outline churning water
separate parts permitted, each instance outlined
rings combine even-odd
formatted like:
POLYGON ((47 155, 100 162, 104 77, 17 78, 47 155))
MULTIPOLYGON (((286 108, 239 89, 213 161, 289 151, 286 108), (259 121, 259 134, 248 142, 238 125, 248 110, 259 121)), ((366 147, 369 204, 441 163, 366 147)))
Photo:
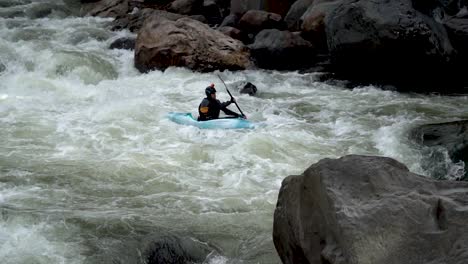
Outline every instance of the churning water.
MULTIPOLYGON (((220 73, 237 98, 239 104, 252 122, 263 122, 265 126, 252 130, 202 130, 173 123, 164 117, 170 111, 190 112, 194 114, 208 84, 215 82, 220 100, 229 99, 215 73, 202 74, 176 68, 141 75, 133 68, 133 51, 107 49, 116 38, 133 36, 128 32, 112 32, 108 29, 109 19, 74 16, 73 5, 65 5, 59 1, 1 0, 0 8, 0 263, 104 263, 112 259, 127 259, 126 263, 137 262, 138 258, 130 259, 132 249, 143 236, 162 231, 193 238, 210 245, 217 250, 206 259, 205 263, 279 263, 272 241, 273 213, 282 179, 291 174, 298 174, 320 159, 351 154, 383 155, 394 158, 407 165, 413 172, 430 175, 432 169, 420 165, 425 151, 408 140, 408 130, 420 124, 468 119, 468 97, 401 94, 372 87, 363 87, 351 90, 318 82, 317 74, 307 74, 252 71, 220 73), (238 94, 237 87, 247 80, 257 85, 259 91, 256 97, 238 94)), ((451 178, 457 178, 463 171, 463 164, 454 164, 448 159, 443 161, 451 178)))

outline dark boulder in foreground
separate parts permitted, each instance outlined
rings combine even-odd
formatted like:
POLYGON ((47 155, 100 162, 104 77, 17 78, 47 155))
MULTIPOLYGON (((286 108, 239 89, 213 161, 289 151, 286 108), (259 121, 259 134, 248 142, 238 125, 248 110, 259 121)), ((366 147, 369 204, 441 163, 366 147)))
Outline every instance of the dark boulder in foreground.
POLYGON ((468 180, 468 175, 466 171, 468 168, 468 144, 468 119, 460 121, 436 124, 431 124, 423 125, 414 129, 411 133, 412 139, 417 143, 427 147, 423 153, 427 155, 422 160, 422 167, 427 170, 432 172, 432 176, 438 178, 446 178, 446 177, 458 179, 464 178, 468 180), (461 162, 465 164, 465 172, 460 170, 462 166, 458 165, 461 162), (450 158, 452 165, 446 161, 450 158))
POLYGON ((207 25, 200 22, 187 18, 182 18, 175 21, 171 21, 157 16, 153 16, 145 22, 137 37, 135 52, 135 67, 142 72, 146 72, 155 69, 163 70, 171 66, 186 67, 192 70, 203 72, 219 70, 242 70, 251 67, 250 54, 247 48, 239 41, 231 38, 216 30, 212 29, 207 25))
POLYGON ((311 43, 303 39, 299 34, 295 34, 288 31, 282 31, 275 29, 268 29, 262 31, 256 36, 253 44, 249 45, 252 56, 255 60, 257 65, 261 68, 283 70, 293 70, 308 67, 314 64, 315 49, 311 43))
POLYGON ((274 215, 273 237, 275 246, 283 263, 354 264, 397 264, 406 263, 417 264, 440 263, 461 264, 468 263, 468 226, 465 221, 468 217, 468 182, 439 181, 411 173, 404 165, 390 158, 352 155, 336 159, 324 159, 308 168, 302 175, 288 177, 283 181, 274 215))

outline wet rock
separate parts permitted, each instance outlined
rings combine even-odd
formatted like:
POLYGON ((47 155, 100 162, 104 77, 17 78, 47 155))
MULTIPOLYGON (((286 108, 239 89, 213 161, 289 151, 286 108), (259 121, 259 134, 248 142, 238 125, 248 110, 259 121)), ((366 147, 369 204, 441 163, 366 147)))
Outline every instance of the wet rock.
POLYGON ((135 44, 135 39, 131 38, 120 38, 111 43, 110 48, 111 49, 119 49, 134 50, 135 44))
POLYGON ((198 14, 202 11, 203 1, 204 0, 177 0, 173 1, 168 9, 168 11, 175 13, 186 15, 198 14))
POLYGON ((256 36, 253 44, 249 45, 252 55, 258 67, 266 69, 289 70, 293 70, 310 66, 314 64, 315 50, 312 44, 302 38, 299 34, 295 34, 288 31, 282 31, 275 29, 268 29, 262 31, 256 36))
POLYGON ((2 63, 0 61, 0 73, 4 72, 6 70, 6 66, 2 63))
POLYGON ((250 10, 244 14, 241 18, 239 22, 239 29, 246 32, 255 34, 264 29, 274 29, 272 28, 281 29, 285 29, 286 26, 280 15, 263 11, 255 10, 250 10))
POLYGON ((301 19, 302 16, 312 4, 315 0, 297 0, 291 7, 286 15, 284 19, 290 31, 300 31, 302 22, 301 19))
POLYGON ((231 38, 216 30, 212 29, 207 25, 189 18, 181 18, 176 21, 172 21, 159 17, 153 16, 145 22, 137 37, 135 55, 135 67, 143 72, 155 69, 163 70, 170 66, 185 67, 197 71, 204 72, 227 69, 232 70, 241 70, 251 67, 250 54, 247 48, 239 41, 231 38))
POLYGON ((255 95, 257 91, 257 87, 253 84, 249 82, 248 82, 238 91, 242 94, 249 94, 251 96, 255 95))
POLYGON ((126 263, 166 264, 176 264, 199 263, 211 263, 210 259, 219 257, 218 249, 212 247, 206 243, 199 240, 193 237, 171 233, 160 229, 160 232, 148 235, 144 234, 125 237, 122 242, 114 248, 110 248, 104 253, 102 257, 95 261, 99 263, 128 264, 126 263))
POLYGON ((148 245, 146 250, 143 252, 147 260, 146 264, 159 264, 161 263, 170 264, 202 263, 207 257, 212 250, 208 246, 188 237, 166 236, 153 238, 152 240, 148 245))
POLYGON ((465 249, 468 245, 468 228, 466 221, 468 214, 468 182, 439 181, 411 173, 404 165, 390 158, 352 155, 336 159, 324 159, 308 168, 302 175, 287 177, 282 183, 274 215, 273 236, 275 247, 283 263, 310 263, 347 264, 378 263, 382 264, 409 263, 419 264, 428 263, 455 263, 460 264, 468 262, 468 253, 465 249))
POLYGON ((427 156, 423 158, 422 167, 428 171, 432 171, 432 176, 436 178, 443 179, 449 178, 456 179, 464 178, 468 181, 468 170, 463 173, 463 171, 454 171, 457 165, 452 165, 462 162, 466 165, 468 164, 468 120, 464 120, 454 122, 435 124, 429 124, 418 127, 412 130, 410 134, 412 139, 417 143, 427 147, 424 152, 427 156), (452 162, 452 164, 448 163, 448 157, 452 162))

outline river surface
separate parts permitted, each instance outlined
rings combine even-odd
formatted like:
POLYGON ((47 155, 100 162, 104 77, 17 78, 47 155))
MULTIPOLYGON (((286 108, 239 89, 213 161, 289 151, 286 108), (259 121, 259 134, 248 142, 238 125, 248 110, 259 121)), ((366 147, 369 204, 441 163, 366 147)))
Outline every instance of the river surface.
POLYGON ((312 164, 324 158, 335 158, 350 154, 378 155, 392 157, 405 164, 413 172, 429 176, 440 166, 446 168, 448 180, 458 178, 463 172, 464 164, 453 164, 448 158, 433 166, 422 166, 427 151, 414 145, 408 138, 408 130, 421 124, 453 121, 468 118, 468 97, 462 96, 418 95, 384 91, 372 86, 349 89, 320 82, 317 73, 300 74, 296 72, 247 71, 219 73, 234 94, 241 108, 251 121, 264 124, 255 130, 205 130, 173 123, 165 117, 171 111, 196 113, 206 86, 214 82, 218 90, 218 98, 224 101, 229 99, 221 81, 212 73, 201 74, 178 68, 141 74, 133 68, 133 51, 107 49, 118 38, 135 36, 126 31, 114 32, 109 30, 110 19, 77 16, 76 6, 56 1, 1 0, 0 8, 0 263, 105 263, 111 256, 124 259, 134 243, 146 235, 161 230, 193 238, 211 245, 217 251, 204 263, 280 263, 272 239, 273 214, 282 180, 287 176, 301 173, 312 164), (259 90, 256 96, 240 95, 237 88, 245 81, 253 82, 259 90))

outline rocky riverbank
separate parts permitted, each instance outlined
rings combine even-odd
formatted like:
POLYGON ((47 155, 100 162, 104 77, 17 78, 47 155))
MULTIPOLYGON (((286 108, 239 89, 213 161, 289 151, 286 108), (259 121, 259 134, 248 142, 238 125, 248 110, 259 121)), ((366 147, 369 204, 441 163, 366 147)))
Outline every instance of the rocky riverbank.
POLYGON ((97 16, 114 17, 113 28, 147 33, 149 25, 154 34, 171 35, 178 34, 167 29, 169 22, 154 24, 154 18, 172 20, 176 28, 186 30, 179 37, 164 39, 165 45, 159 46, 161 39, 153 39, 156 43, 148 43, 148 38, 138 37, 134 65, 143 72, 153 69, 164 69, 170 66, 182 66, 198 71, 246 69, 254 67, 277 70, 319 70, 331 73, 332 78, 345 80, 353 84, 374 84, 404 91, 454 93, 467 93, 467 80, 462 71, 467 67, 468 14, 465 2, 436 0, 431 2, 415 0, 380 1, 348 0, 284 0, 278 1, 258 0, 254 1, 240 0, 160 0, 105 0, 97 1, 83 0, 83 14, 97 16), (241 59, 219 59, 220 53, 228 54, 242 52, 241 59), (193 19, 205 24, 195 29, 193 19), (200 48, 207 51, 205 55, 197 56, 200 48), (147 46, 151 46, 152 52, 141 52, 147 46), (247 64, 246 57, 252 62, 247 64), (227 36, 220 37, 219 32, 227 36))

